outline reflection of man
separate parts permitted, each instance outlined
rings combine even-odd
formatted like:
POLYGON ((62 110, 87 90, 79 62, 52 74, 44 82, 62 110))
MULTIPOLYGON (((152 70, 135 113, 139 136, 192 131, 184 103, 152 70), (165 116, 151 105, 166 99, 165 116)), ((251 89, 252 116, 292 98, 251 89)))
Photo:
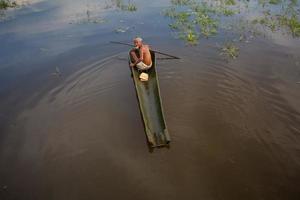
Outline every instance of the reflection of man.
POLYGON ((135 48, 130 51, 131 58, 131 62, 133 62, 129 65, 132 67, 136 66, 139 70, 145 70, 150 69, 152 65, 152 61, 150 51, 149 45, 143 44, 142 40, 143 39, 138 37, 134 39, 134 44, 135 48), (139 51, 138 56, 136 52, 138 49, 139 51))

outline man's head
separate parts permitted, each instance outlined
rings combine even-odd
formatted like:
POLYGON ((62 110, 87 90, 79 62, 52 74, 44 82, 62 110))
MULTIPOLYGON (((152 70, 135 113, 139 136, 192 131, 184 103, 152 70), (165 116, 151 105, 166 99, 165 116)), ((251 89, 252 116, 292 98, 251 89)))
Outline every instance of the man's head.
POLYGON ((134 42, 134 46, 140 48, 142 45, 142 38, 138 37, 136 37, 133 42, 134 42))

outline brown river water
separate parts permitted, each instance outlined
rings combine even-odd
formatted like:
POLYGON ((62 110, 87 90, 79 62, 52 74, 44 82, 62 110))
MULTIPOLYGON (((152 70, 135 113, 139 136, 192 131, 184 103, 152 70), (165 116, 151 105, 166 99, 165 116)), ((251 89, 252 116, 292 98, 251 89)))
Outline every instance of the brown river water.
POLYGON ((237 42, 239 54, 235 60, 220 54, 218 45, 235 38, 236 32, 220 30, 219 34, 208 38, 200 38, 197 45, 189 45, 167 26, 172 20, 162 14, 164 9, 169 8, 176 1, 159 0, 148 1, 144 0, 128 1, 136 5, 137 10, 132 12, 126 10, 115 1, 77 0, 55 1, 22 1, 24 5, 3 12, 0 26, 0 200, 15 200, 152 199, 256 200, 260 199, 281 200, 300 200, 300 42, 298 37, 266 30, 266 35, 260 35, 246 42, 237 42), (137 100, 127 61, 128 47, 111 44, 110 40, 128 42, 138 34, 154 48, 181 57, 181 60, 163 59, 165 56, 158 55, 157 67, 163 106, 171 140, 170 147, 150 150, 147 144, 137 100))

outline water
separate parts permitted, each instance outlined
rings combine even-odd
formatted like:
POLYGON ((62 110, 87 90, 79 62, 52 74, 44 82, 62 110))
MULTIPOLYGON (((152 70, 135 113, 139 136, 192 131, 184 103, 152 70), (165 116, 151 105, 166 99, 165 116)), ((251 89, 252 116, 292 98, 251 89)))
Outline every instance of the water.
MULTIPOLYGON (((28 1, 23 7, 6 11, 0 25, 0 199, 185 199, 299 199, 300 193, 300 137, 300 84, 300 46, 299 38, 294 37, 285 30, 272 31, 264 26, 259 28, 259 35, 251 38, 253 34, 235 27, 231 30, 220 28, 219 33, 207 39, 200 34, 197 46, 179 38, 180 33, 167 25, 175 21, 163 15, 164 10, 171 7, 171 2, 166 0, 142 1, 130 1, 137 6, 137 12, 130 12, 116 7, 116 1, 67 1, 28 1), (154 48, 179 56, 181 60, 158 60, 157 68, 166 120, 172 141, 169 148, 156 149, 151 153, 148 148, 133 84, 127 64, 128 47, 109 44, 111 40, 128 42, 138 34, 154 48), (240 49, 236 60, 221 54, 220 48, 226 42, 231 42, 240 49), (239 40, 241 34, 245 35, 246 39, 239 40)), ((238 14, 242 17, 257 16, 253 10, 238 14)), ((228 18, 221 16, 221 25, 240 18, 228 18)), ((255 1, 250 1, 249 7, 256 6, 255 1)), ((190 9, 184 6, 177 9, 190 9)))

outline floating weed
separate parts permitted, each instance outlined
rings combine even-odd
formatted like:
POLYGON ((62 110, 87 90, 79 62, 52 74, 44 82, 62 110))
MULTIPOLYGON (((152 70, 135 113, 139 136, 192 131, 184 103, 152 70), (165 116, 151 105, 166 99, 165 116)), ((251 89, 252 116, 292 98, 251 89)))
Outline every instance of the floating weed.
POLYGON ((137 8, 135 4, 129 3, 127 7, 127 10, 133 12, 133 11, 137 11, 137 8))
POLYGON ((163 15, 167 17, 174 18, 176 17, 177 13, 175 9, 175 7, 170 7, 172 8, 168 8, 163 11, 163 15))
POLYGON ((235 0, 225 0, 225 5, 236 5, 236 4, 235 0))
POLYGON ((198 42, 199 36, 197 32, 191 29, 190 29, 185 32, 180 33, 179 37, 184 40, 189 44, 192 45, 196 45, 198 42))
POLYGON ((179 28, 178 24, 176 23, 171 23, 173 24, 169 24, 169 27, 174 30, 178 30, 179 28))
POLYGON ((271 30, 273 32, 276 30, 277 24, 276 22, 272 20, 273 21, 269 21, 268 26, 271 30))
POLYGON ((207 38, 211 36, 216 34, 217 32, 218 31, 214 28, 203 28, 201 31, 202 35, 206 37, 207 38))
POLYGON ((269 0, 269 3, 275 5, 276 5, 282 2, 281 0, 269 0))
POLYGON ((201 2, 190 0, 173 0, 170 2, 174 5, 163 12, 165 16, 169 17, 175 21, 169 25, 170 28, 177 31, 181 38, 188 42, 193 41, 193 44, 196 38, 199 39, 201 35, 207 38, 218 33, 219 26, 219 22, 222 16, 232 16, 237 13, 232 9, 228 9, 223 5, 229 5, 231 6, 236 4, 236 0, 227 0, 225 1, 221 0, 217 0, 210 3, 207 1, 201 1, 201 2), (196 31, 190 32, 191 37, 188 37, 188 30, 194 30, 196 31))
POLYGON ((300 36, 300 23, 299 19, 295 16, 293 16, 293 18, 292 16, 288 22, 288 25, 290 29, 294 36, 298 36, 296 37, 300 36))
POLYGON ((189 18, 191 15, 189 12, 180 12, 175 16, 178 22, 183 23, 188 23, 190 21, 189 18))
POLYGON ((235 59, 238 57, 239 53, 239 48, 237 47, 232 43, 226 43, 221 47, 220 51, 221 50, 220 56, 221 55, 226 55, 228 58, 235 59))
POLYGON ((197 16, 195 20, 195 23, 200 25, 201 33, 204 35, 202 36, 208 37, 217 33, 218 23, 218 21, 212 18, 206 14, 201 14, 197 16))
POLYGON ((126 4, 122 1, 124 0, 114 0, 115 2, 116 7, 122 10, 123 11, 127 11, 132 12, 137 11, 137 5, 136 7, 135 3, 131 2, 131 0, 128 0, 128 3, 126 4))
POLYGON ((285 26, 287 26, 290 30, 293 36, 295 37, 299 37, 300 35, 300 22, 297 16, 295 15, 294 15, 290 17, 284 16, 280 16, 279 19, 280 23, 285 26))
POLYGON ((209 6, 207 3, 203 2, 201 3, 197 3, 193 4, 190 6, 192 10, 196 13, 201 14, 205 13, 206 14, 210 13, 211 14, 217 14, 218 12, 218 7, 209 6))
POLYGON ((236 14, 234 10, 229 10, 231 9, 224 8, 223 10, 223 14, 226 16, 234 16, 232 15, 236 14))
POLYGON ((197 44, 200 38, 207 38, 217 34, 220 31, 226 33, 225 37, 230 37, 226 41, 232 41, 231 43, 227 43, 221 48, 221 54, 227 55, 230 58, 236 59, 239 54, 239 48, 234 45, 234 42, 242 42, 249 43, 250 40, 258 36, 266 37, 271 31, 275 33, 292 35, 294 37, 300 37, 300 21, 299 17, 300 13, 299 4, 299 0, 257 0, 257 1, 241 0, 171 0, 172 6, 164 10, 163 14, 171 19, 172 21, 169 25, 170 29, 176 33, 179 38, 190 44, 197 44), (235 34, 241 36, 233 40, 235 34), (255 14, 254 16, 251 12, 255 14))
POLYGON ((174 5, 188 5, 192 3, 192 1, 190 0, 171 0, 171 3, 174 5))
POLYGON ((218 23, 217 20, 214 19, 209 16, 210 15, 204 14, 199 14, 195 19, 195 23, 198 24, 202 25, 203 26, 210 26, 217 27, 218 23))
POLYGON ((16 5, 18 4, 14 1, 6 0, 0 0, 0 9, 4 10, 10 8, 18 6, 16 5))

